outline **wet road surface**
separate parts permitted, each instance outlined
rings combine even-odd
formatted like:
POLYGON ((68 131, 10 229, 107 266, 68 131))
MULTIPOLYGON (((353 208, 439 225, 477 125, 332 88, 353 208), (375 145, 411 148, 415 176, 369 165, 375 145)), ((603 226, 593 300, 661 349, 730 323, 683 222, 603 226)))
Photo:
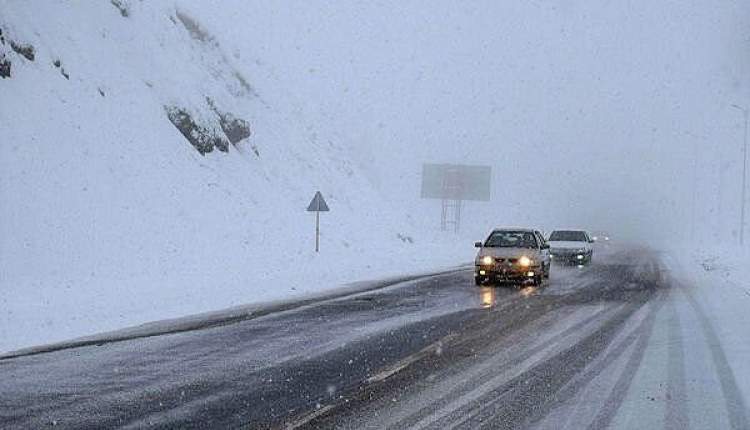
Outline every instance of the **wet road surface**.
MULTIPOLYGON (((643 249, 622 248, 597 257, 595 263, 585 268, 554 267, 550 281, 541 287, 474 287, 470 271, 452 272, 209 329, 0 360, 0 428, 355 428, 633 428, 687 428, 702 416, 687 407, 691 394, 681 325, 674 319, 680 306, 699 316, 700 305, 689 301, 689 292, 674 283, 656 253, 643 249), (678 292, 683 302, 671 300, 678 292)), ((713 378, 721 389, 714 406, 727 428, 748 428, 746 409, 730 371, 722 370, 720 346, 708 359, 714 362, 713 378)), ((699 329, 707 326, 697 317, 699 329)))

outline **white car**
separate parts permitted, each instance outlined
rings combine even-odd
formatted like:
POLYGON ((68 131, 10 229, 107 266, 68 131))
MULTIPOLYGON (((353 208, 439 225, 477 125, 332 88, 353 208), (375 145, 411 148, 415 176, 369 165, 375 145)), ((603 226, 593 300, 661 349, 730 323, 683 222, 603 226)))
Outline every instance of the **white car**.
POLYGON ((592 261, 593 251, 592 244, 594 241, 586 230, 555 230, 550 235, 548 240, 550 247, 550 251, 551 257, 555 262, 562 263, 583 265, 588 264, 592 261))
POLYGON ((603 244, 607 244, 610 240, 610 236, 607 232, 603 231, 594 231, 591 235, 593 241, 599 243, 603 244))

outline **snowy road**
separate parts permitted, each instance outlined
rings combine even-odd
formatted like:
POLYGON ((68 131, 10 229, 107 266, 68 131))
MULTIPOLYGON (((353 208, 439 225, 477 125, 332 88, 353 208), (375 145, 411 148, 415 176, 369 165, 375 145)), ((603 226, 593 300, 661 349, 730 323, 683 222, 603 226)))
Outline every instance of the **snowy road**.
POLYGON ((737 377, 710 317, 690 285, 674 279, 672 266, 663 263, 659 254, 644 249, 624 248, 600 256, 587 268, 556 268, 548 285, 542 288, 474 288, 469 271, 439 275, 210 329, 66 350, 0 361, 0 428, 38 428, 54 425, 58 428, 228 428, 593 428, 750 428, 746 399, 747 381, 737 377))

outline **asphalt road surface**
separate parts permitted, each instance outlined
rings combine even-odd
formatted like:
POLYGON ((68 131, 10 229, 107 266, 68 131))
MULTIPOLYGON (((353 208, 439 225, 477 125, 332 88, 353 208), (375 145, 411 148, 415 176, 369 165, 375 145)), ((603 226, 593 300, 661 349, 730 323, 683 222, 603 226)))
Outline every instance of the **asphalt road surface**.
POLYGON ((0 428, 289 428, 497 429, 537 428, 548 429, 651 428, 749 428, 746 406, 711 326, 686 287, 675 282, 657 254, 646 249, 625 248, 595 255, 595 262, 589 267, 554 267, 550 280, 543 287, 474 287, 470 271, 456 271, 333 300, 329 300, 220 327, 0 360, 0 428), (703 333, 706 353, 701 361, 692 360, 687 342, 692 331, 703 333))

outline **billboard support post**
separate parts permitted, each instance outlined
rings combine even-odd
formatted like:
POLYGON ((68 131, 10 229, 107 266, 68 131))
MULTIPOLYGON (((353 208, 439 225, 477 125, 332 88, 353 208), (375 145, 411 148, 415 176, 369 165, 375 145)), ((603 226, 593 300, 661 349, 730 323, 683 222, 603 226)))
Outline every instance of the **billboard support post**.
POLYGON ((475 166, 440 164, 423 164, 421 198, 441 199, 441 221, 440 226, 442 231, 448 231, 451 227, 456 234, 460 229, 462 207, 465 200, 490 201, 490 188, 491 168, 487 166, 475 166))

